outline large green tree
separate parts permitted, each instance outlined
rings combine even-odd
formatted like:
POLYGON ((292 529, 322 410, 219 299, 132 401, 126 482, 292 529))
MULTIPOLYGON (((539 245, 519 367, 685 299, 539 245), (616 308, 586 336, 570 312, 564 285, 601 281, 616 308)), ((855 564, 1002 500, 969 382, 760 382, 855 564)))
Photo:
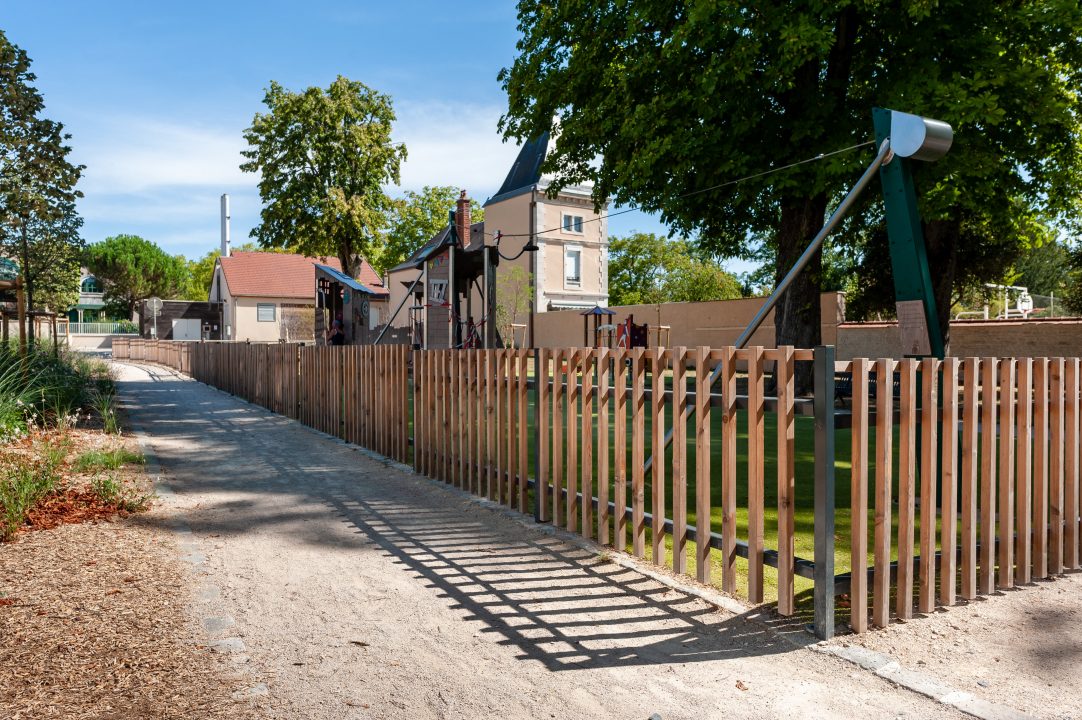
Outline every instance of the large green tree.
MULTIPOLYGON (((83 168, 67 159, 71 151, 62 124, 42 117, 45 101, 32 83, 37 79, 30 69, 31 61, 23 50, 9 41, 0 30, 0 253, 18 260, 28 308, 37 309, 43 296, 53 303, 62 300, 64 282, 72 279, 71 262, 81 244, 78 231, 81 224, 75 210, 75 200, 82 195, 76 188, 83 168)), ((34 342, 34 326, 32 322, 28 329, 28 340, 34 342)), ((72 287, 77 288, 77 273, 72 287)))
POLYGON ((125 312, 129 319, 133 316, 141 301, 151 297, 170 299, 180 297, 189 283, 189 273, 186 261, 182 256, 171 256, 154 243, 138 236, 121 234, 87 246, 86 262, 89 272, 103 284, 105 302, 112 310, 125 312))
POLYGON ((313 86, 297 94, 272 81, 263 100, 269 111, 256 114, 244 136, 250 147, 242 153, 248 160, 240 166, 244 171, 260 173, 259 190, 264 204, 260 224, 250 233, 264 248, 294 247, 307 256, 336 255, 347 273, 356 276, 360 257, 378 257, 382 251, 384 231, 391 202, 382 187, 400 182, 400 163, 406 158, 406 147, 391 142, 391 131, 395 116, 390 97, 340 75, 326 90, 313 86))
MULTIPOLYGON (((1017 258, 1025 218, 1040 212, 1066 223, 1076 217, 1082 189, 1079 86, 1082 81, 1082 11, 1077 0, 1045 0, 1004 3, 985 0, 782 2, 634 0, 615 4, 596 0, 519 0, 519 56, 499 76, 510 102, 500 125, 506 137, 525 139, 549 130, 558 133, 556 151, 545 162, 556 178, 552 188, 589 179, 595 183, 595 201, 607 199, 660 213, 675 232, 694 234, 705 249, 724 256, 746 255, 752 238, 768 238, 776 281, 786 273, 822 225, 827 209, 855 181, 874 149, 839 154, 773 174, 718 187, 733 180, 872 139, 871 108, 880 105, 947 120, 955 128, 955 147, 942 161, 916 169, 937 306, 945 328, 957 276, 989 257, 998 258, 997 277, 1017 258)), ((822 259, 817 256, 781 301, 777 314, 777 342, 807 347, 819 341, 822 259)), ((844 242, 881 223, 882 210, 870 203, 848 225, 844 242)), ((875 267, 880 278, 890 265, 875 267)))
MULTIPOLYGON (((386 234, 386 244, 382 252, 369 259, 373 266, 381 276, 390 268, 405 260, 420 248, 449 222, 449 211, 455 210, 460 191, 452 186, 424 186, 419 192, 407 190, 402 197, 394 199, 386 234)), ((475 201, 471 200, 471 222, 484 221, 484 211, 475 201)))
POLYGON ((615 305, 718 300, 738 298, 742 295, 739 282, 710 259, 701 257, 687 241, 682 239, 670 239, 649 233, 633 233, 625 237, 612 237, 609 246, 609 304, 615 305))

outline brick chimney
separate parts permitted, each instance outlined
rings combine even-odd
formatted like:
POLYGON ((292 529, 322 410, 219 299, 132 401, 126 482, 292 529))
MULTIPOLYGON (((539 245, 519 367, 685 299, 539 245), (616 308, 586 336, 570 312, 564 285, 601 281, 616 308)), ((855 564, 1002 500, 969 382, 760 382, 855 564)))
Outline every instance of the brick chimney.
POLYGON ((470 243, 470 228, 471 224, 470 205, 470 200, 467 196, 467 192, 463 188, 457 201, 455 219, 456 217, 456 231, 462 248, 465 249, 470 243))

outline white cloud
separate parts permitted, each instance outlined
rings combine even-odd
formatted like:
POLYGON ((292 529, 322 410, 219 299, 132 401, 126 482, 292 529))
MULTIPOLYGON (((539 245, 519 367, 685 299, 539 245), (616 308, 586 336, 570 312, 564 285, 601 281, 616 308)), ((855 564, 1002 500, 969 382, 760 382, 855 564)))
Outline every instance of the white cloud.
POLYGON ((109 116, 84 119, 73 124, 76 135, 74 139, 75 159, 87 166, 83 186, 87 195, 102 193, 115 194, 141 192, 163 187, 195 186, 227 188, 234 186, 255 186, 256 176, 240 172, 241 152, 245 145, 240 127, 210 127, 151 118, 109 116))
POLYGON ((518 149, 514 143, 503 143, 497 130, 497 124, 501 111, 498 106, 440 103, 402 103, 398 107, 399 120, 394 133, 395 139, 406 143, 408 158, 402 169, 402 188, 417 189, 425 185, 451 185, 467 189, 472 196, 482 200, 496 191, 514 162, 518 149))
MULTIPOLYGON (((218 126, 151 117, 78 116, 71 119, 75 160, 88 166, 81 187, 86 195, 78 207, 86 220, 85 235, 92 242, 116 233, 133 232, 153 240, 171 252, 196 255, 218 245, 218 198, 224 191, 232 194, 232 233, 235 243, 247 241, 249 229, 258 223, 259 205, 256 175, 240 172, 243 122, 231 126, 227 120, 218 126)), ((496 128, 501 109, 496 106, 399 102, 394 139, 406 143, 410 155, 402 168, 401 186, 387 191, 416 190, 425 185, 450 185, 467 189, 473 197, 482 201, 496 192, 519 152, 515 143, 502 143, 496 128)))

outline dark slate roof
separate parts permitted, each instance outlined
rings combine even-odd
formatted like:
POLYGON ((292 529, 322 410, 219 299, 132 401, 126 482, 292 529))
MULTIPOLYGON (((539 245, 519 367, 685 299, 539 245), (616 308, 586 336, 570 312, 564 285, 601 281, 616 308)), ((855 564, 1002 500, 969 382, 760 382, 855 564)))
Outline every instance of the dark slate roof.
POLYGON ((535 186, 541 180, 541 166, 545 159, 548 149, 550 138, 550 133, 546 132, 536 138, 523 144, 514 164, 497 193, 484 204, 484 205, 516 195, 535 186))

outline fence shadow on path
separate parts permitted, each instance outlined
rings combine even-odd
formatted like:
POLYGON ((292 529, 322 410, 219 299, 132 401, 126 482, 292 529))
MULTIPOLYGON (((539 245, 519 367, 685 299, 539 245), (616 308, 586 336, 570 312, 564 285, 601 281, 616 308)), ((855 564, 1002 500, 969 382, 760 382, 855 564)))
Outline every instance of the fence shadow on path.
POLYGON ((513 523, 498 511, 472 505, 455 491, 425 479, 375 465, 375 472, 350 448, 286 419, 198 384, 153 381, 123 383, 123 390, 141 426, 162 440, 200 440, 200 452, 182 451, 167 443, 155 453, 174 479, 177 491, 245 493, 251 496, 202 504, 190 523, 198 534, 240 535, 260 525, 296 526, 296 522, 335 515, 335 522, 345 523, 356 540, 343 542, 341 532, 327 529, 327 523, 306 523, 298 541, 368 552, 378 548, 464 619, 482 624, 482 632, 497 634, 500 643, 515 648, 518 659, 538 661, 551 671, 712 661, 785 653, 811 639, 793 628, 795 642, 788 641, 752 612, 734 616, 560 539, 513 523), (278 433, 303 433, 308 459, 297 453, 278 433))

